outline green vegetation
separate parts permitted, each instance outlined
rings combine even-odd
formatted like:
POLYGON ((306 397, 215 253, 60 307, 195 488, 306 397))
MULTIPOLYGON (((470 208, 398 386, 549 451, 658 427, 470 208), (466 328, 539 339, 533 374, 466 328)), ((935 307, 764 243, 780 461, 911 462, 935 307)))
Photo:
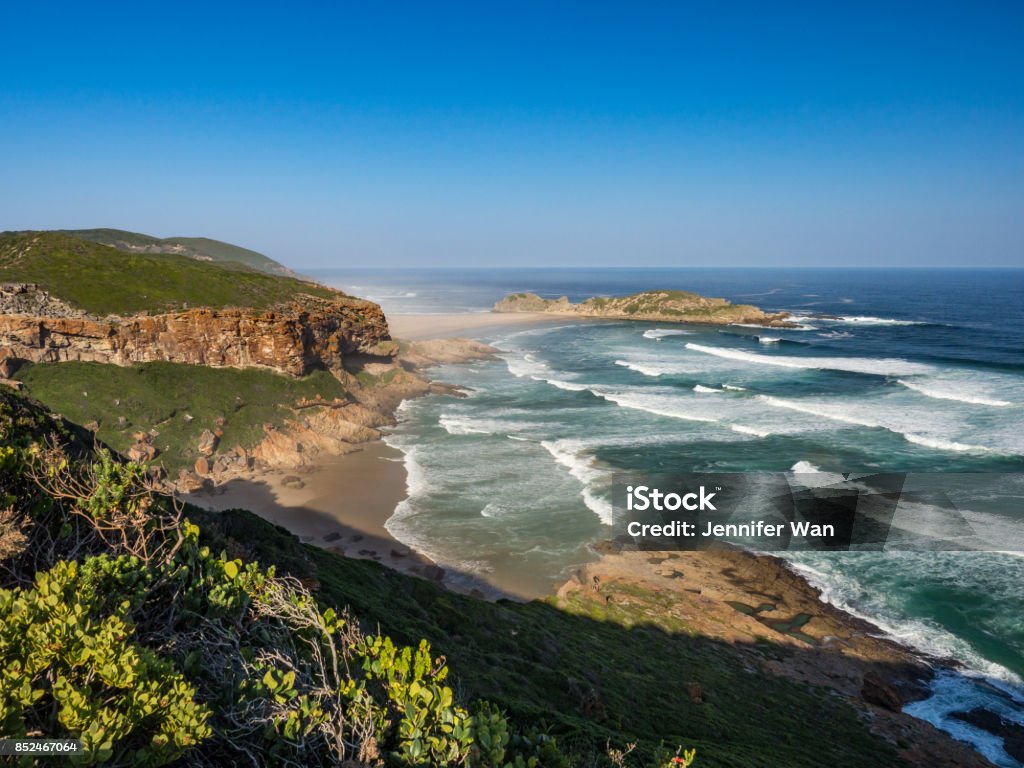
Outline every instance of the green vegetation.
POLYGON ((212 766, 237 764, 418 766, 445 765, 514 768, 569 765, 552 739, 538 729, 515 726, 497 707, 482 701, 460 702, 446 681, 449 669, 424 640, 406 648, 379 634, 366 634, 347 613, 324 607, 299 581, 212 549, 180 505, 156 491, 142 465, 118 461, 104 450, 92 454, 77 432, 16 395, 0 391, 0 487, 3 491, 0 524, 0 733, 5 736, 36 734, 81 740, 85 752, 74 759, 81 764, 161 766, 175 761, 212 766))
POLYGON ((0 233, 0 282, 34 282, 56 297, 96 315, 160 312, 191 307, 223 308, 232 306, 263 308, 291 300, 303 293, 327 298, 338 294, 329 289, 311 282, 259 272, 239 264, 205 262, 178 255, 126 253, 111 247, 53 232, 0 233))
POLYGON ((100 761, 114 757, 115 747, 127 762, 140 766, 164 765, 209 736, 209 708, 194 701, 195 690, 168 660, 130 641, 135 629, 126 616, 133 606, 129 599, 110 605, 129 593, 137 596, 137 584, 146 573, 125 560, 103 556, 86 559, 81 569, 76 561, 60 561, 50 571, 37 573, 32 589, 0 590, 0 650, 4 665, 0 678, 0 734, 21 738, 31 733, 72 733, 81 737, 85 750, 100 761))
POLYGON ((716 324, 746 321, 761 322, 766 321, 781 322, 784 317, 767 315, 753 305, 735 305, 722 298, 707 298, 693 292, 678 290, 659 290, 639 293, 621 297, 593 297, 574 304, 564 298, 556 300, 544 299, 535 294, 524 293, 512 294, 497 302, 493 308, 499 312, 550 312, 560 314, 577 314, 583 316, 690 323, 707 323, 716 324))
POLYGON ((759 659, 802 651, 765 642, 740 647, 692 635, 683 619, 671 617, 661 595, 630 587, 603 604, 577 597, 525 604, 482 602, 362 560, 349 560, 310 546, 248 512, 208 513, 176 506, 153 490, 142 467, 89 451, 79 428, 55 421, 19 394, 0 391, 0 524, 0 667, 6 671, 0 694, 0 721, 6 729, 55 728, 53 735, 77 735, 96 724, 92 743, 107 746, 111 764, 133 764, 142 753, 156 765, 178 748, 189 765, 245 763, 247 753, 273 764, 328 764, 342 745, 355 765, 648 766, 688 765, 694 757, 676 746, 696 747, 699 765, 744 768, 759 766, 872 768, 901 765, 891 746, 872 736, 853 709, 827 692, 759 672, 759 659), (148 662, 136 671, 140 686, 159 668, 176 686, 166 714, 132 709, 115 727, 97 714, 111 705, 109 693, 125 680, 116 669, 95 669, 97 659, 74 656, 74 644, 20 650, 38 626, 51 636, 73 635, 79 629, 148 662), (80 719, 64 718, 55 679, 70 675, 80 696, 80 719), (43 613, 12 630, 11 608, 17 601, 43 613), (37 574, 66 592, 48 605, 37 574), (33 660, 31 668, 9 664, 17 652, 33 660), (116 620, 124 624, 117 636, 102 635, 116 620))
POLYGON ((458 671, 466 695, 495 701, 517 722, 545 721, 560 745, 583 765, 606 765, 606 745, 639 744, 626 765, 660 765, 667 757, 660 747, 682 744, 697 748, 698 765, 743 768, 768 765, 814 768, 824 765, 871 768, 902 765, 890 746, 870 734, 854 709, 828 693, 758 671, 758 658, 795 652, 773 643, 765 649, 730 645, 691 634, 684 620, 670 618, 669 610, 658 610, 659 595, 647 593, 637 600, 624 592, 604 607, 582 600, 492 604, 451 593, 431 583, 410 579, 371 562, 344 559, 304 545, 282 546, 284 531, 240 510, 218 519, 226 535, 245 543, 259 558, 318 580, 321 599, 330 604, 343 604, 403 642, 425 636, 458 671), (692 682, 699 685, 704 702, 696 704, 688 694, 692 682))
POLYGON ((124 251, 176 254, 199 260, 241 264, 256 270, 272 274, 287 275, 292 274, 291 270, 261 253, 227 243, 207 238, 195 237, 180 237, 158 238, 149 235, 108 228, 75 230, 58 230, 58 232, 80 239, 114 247, 124 251))
POLYGON ((21 366, 15 376, 25 384, 28 393, 77 424, 98 422, 97 437, 122 453, 134 442, 133 434, 154 431, 153 444, 160 452, 154 463, 173 473, 195 461, 197 443, 203 430, 222 430, 220 445, 250 447, 262 439, 264 424, 279 426, 294 415, 289 406, 303 400, 346 398, 346 388, 327 371, 316 371, 300 380, 261 369, 214 368, 176 363, 156 362, 127 367, 96 363, 69 362, 21 366))

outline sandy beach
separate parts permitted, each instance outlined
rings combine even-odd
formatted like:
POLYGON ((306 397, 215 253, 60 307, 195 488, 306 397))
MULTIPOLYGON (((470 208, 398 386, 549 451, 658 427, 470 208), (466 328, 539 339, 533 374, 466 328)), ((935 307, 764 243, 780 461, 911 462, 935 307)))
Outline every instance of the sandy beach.
POLYGON ((375 560, 395 569, 438 580, 441 575, 433 563, 397 542, 383 526, 406 493, 404 468, 400 452, 379 441, 370 443, 353 453, 328 459, 309 470, 272 470, 234 479, 214 488, 187 495, 186 500, 206 508, 221 511, 234 508, 244 508, 290 531, 303 541, 349 557, 375 560))
POLYGON ((388 322, 391 334, 395 338, 406 340, 419 340, 459 336, 465 336, 473 338, 482 331, 492 332, 524 326, 548 323, 555 324, 564 323, 564 319, 543 313, 473 313, 465 312, 446 314, 388 314, 388 322))

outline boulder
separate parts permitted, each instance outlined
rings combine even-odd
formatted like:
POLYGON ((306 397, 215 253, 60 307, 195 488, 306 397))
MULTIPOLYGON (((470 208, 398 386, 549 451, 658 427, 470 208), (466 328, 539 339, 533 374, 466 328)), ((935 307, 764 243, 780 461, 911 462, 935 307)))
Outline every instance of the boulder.
POLYGON ((903 704, 903 699, 896 687, 878 673, 872 670, 864 674, 861 689, 861 698, 865 701, 893 712, 901 712, 903 704))
POLYGON ((212 456, 217 446, 219 439, 213 432, 208 429, 204 429, 199 438, 197 449, 200 454, 205 457, 212 456))

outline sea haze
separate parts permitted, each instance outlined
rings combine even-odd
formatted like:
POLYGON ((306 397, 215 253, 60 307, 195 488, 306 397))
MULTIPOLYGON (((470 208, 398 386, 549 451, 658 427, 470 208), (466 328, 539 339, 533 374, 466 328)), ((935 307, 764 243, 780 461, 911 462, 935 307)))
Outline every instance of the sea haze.
MULTIPOLYGON (((388 313, 485 312, 506 293, 532 291, 546 298, 626 294, 658 288, 683 289, 796 314, 799 329, 659 325, 627 322, 577 322, 567 319, 485 338, 502 350, 502 360, 441 368, 436 377, 470 388, 470 398, 432 397, 406 403, 389 441, 405 453, 410 492, 387 525, 393 535, 455 569, 540 592, 592 555, 590 545, 607 533, 612 471, 802 471, 1024 472, 1024 271, 619 269, 615 270, 510 270, 317 273, 317 278, 380 302, 388 313)), ((947 714, 981 705, 1024 723, 1024 559, 1017 553, 820 553, 793 556, 796 565, 836 604, 875 621, 887 632, 919 648, 962 661, 974 677, 939 680, 934 698, 914 706, 915 712, 974 744, 999 765, 1015 765, 993 738, 947 714)), ((996 536, 1002 525, 1019 530, 1021 519, 978 513, 971 524, 996 536)))

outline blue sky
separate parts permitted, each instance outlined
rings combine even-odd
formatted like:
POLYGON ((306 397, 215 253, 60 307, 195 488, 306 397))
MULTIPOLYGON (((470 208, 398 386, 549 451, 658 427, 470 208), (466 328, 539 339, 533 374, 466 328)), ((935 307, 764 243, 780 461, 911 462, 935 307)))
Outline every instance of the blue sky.
POLYGON ((1024 4, 1008 3, 522 2, 479 3, 6 3, 0 15, 0 229, 111 226, 160 235, 204 235, 243 244, 298 267, 586 265, 809 266, 1024 266, 1024 4))

